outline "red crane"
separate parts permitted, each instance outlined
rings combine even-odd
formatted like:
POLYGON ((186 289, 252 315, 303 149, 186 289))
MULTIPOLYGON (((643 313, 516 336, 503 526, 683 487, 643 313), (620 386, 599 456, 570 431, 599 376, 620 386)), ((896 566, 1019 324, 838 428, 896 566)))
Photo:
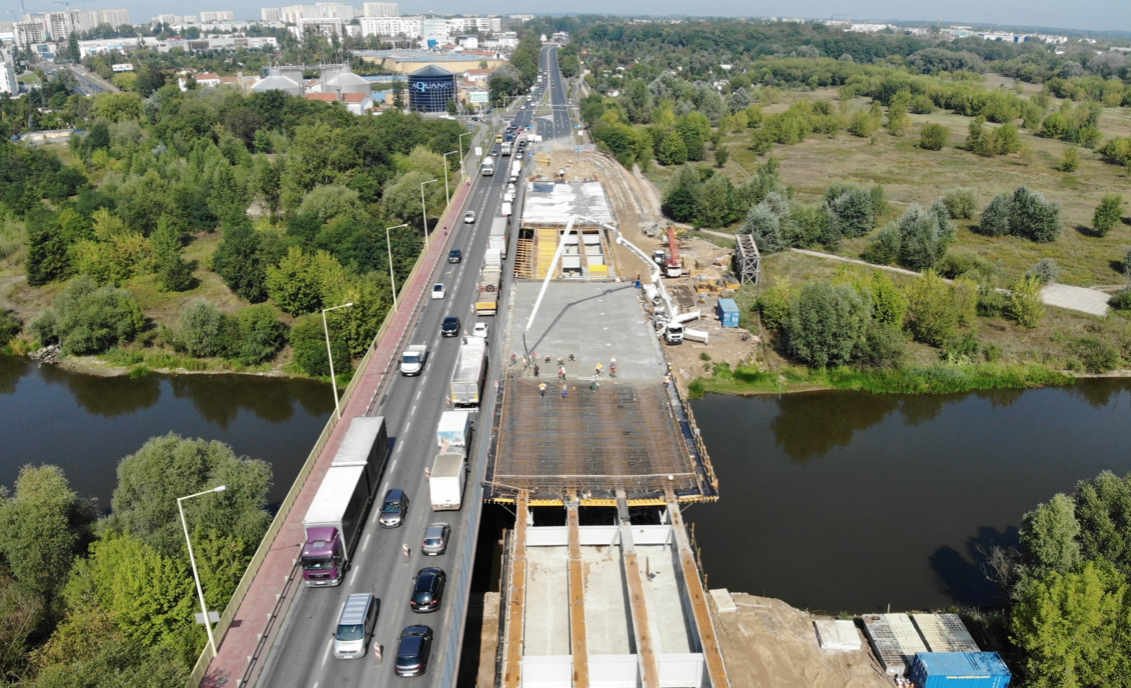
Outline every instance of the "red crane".
POLYGON ((669 255, 665 265, 667 277, 680 277, 682 274, 682 261, 680 256, 678 243, 674 227, 668 227, 668 234, 669 255))

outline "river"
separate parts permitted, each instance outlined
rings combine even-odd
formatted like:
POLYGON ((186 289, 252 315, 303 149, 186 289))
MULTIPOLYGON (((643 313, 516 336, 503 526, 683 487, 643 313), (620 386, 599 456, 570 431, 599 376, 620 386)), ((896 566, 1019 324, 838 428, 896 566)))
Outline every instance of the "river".
POLYGON ((63 469, 72 486, 81 496, 96 499, 101 510, 109 510, 119 460, 141 447, 151 437, 173 431, 185 437, 219 440, 230 445, 237 454, 263 459, 272 465, 274 484, 268 498, 273 507, 282 501, 334 407, 329 385, 312 381, 241 375, 151 375, 138 379, 77 374, 54 366, 41 366, 25 358, 0 355, 0 484, 11 489, 22 465, 56 464, 63 469))
POLYGON ((1131 379, 1092 379, 1068 387, 1031 390, 1000 390, 941 396, 876 395, 852 392, 828 392, 747 398, 713 395, 691 403, 720 482, 720 502, 691 506, 686 517, 695 524, 709 586, 779 598, 797 607, 832 612, 906 611, 994 603, 998 591, 982 574, 983 553, 990 545, 1016 543, 1022 514, 1059 492, 1071 493, 1076 483, 1108 469, 1123 477, 1131 468, 1131 379))

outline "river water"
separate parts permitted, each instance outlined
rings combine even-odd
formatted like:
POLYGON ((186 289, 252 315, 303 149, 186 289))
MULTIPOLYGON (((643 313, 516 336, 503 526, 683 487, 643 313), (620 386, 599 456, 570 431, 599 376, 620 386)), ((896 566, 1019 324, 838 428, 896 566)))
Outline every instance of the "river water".
POLYGON ((833 392, 746 398, 712 395, 691 404, 720 482, 720 502, 691 506, 686 517, 695 524, 709 586, 780 598, 797 607, 830 612, 904 611, 994 603, 998 591, 983 575, 982 552, 992 545, 1015 543, 1022 514, 1059 492, 1070 493, 1077 482, 1109 469, 1122 477, 1131 471, 1131 379, 1082 380, 1071 387, 1030 390, 1001 390, 942 396, 910 396, 833 392))
POLYGON ((184 436, 226 442, 237 454, 263 459, 273 466, 274 484, 268 499, 274 506, 282 501, 334 407, 329 385, 312 381, 240 375, 150 375, 141 379, 96 377, 40 365, 23 358, 0 355, 0 485, 12 487, 22 464, 54 464, 62 467, 72 486, 81 496, 97 498, 99 509, 108 510, 116 481, 116 466, 123 457, 136 451, 151 437, 172 431, 184 436))

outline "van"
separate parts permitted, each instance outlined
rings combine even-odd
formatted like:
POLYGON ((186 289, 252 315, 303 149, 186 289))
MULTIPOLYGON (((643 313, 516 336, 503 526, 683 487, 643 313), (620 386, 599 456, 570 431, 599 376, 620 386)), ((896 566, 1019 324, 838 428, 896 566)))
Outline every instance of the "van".
POLYGON ((499 144, 503 142, 503 138, 501 134, 495 137, 495 143, 499 144))
POLYGON ((379 601, 372 594, 366 593, 350 594, 343 605, 333 637, 333 653, 336 658, 353 659, 365 657, 369 640, 373 634, 378 614, 379 601))

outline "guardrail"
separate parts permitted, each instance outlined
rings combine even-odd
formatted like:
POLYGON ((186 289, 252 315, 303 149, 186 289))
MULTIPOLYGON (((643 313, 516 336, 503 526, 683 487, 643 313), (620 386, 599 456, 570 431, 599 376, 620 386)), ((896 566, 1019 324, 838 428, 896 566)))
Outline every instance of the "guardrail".
MULTIPOLYGON (((217 643, 221 642, 269 552, 275 539, 285 523, 295 502, 338 422, 337 417, 332 414, 285 497, 213 631, 217 643)), ((298 561, 284 580, 283 591, 277 595, 276 604, 268 618, 267 628, 259 637, 255 652, 248 657, 248 665, 235 686, 240 688, 248 681, 268 636, 268 632, 287 599, 286 593, 294 579, 298 561)), ((389 310, 350 382, 340 400, 341 407, 347 405, 361 377, 360 373, 368 366, 393 319, 399 311, 389 310)), ((198 688, 215 656, 210 646, 206 645, 189 676, 185 688, 198 688)), ((402 289, 413 282, 429 251, 422 251, 409 274, 402 283, 402 289)), ((392 356, 383 377, 367 408, 371 408, 383 390, 389 377, 388 373, 396 357, 392 356)), ((453 206, 449 204, 437 222, 438 227, 446 221, 453 206)), ((397 349, 411 330, 411 326, 406 328, 397 349)), ((442 265, 442 261, 438 260, 436 266, 442 265)))

